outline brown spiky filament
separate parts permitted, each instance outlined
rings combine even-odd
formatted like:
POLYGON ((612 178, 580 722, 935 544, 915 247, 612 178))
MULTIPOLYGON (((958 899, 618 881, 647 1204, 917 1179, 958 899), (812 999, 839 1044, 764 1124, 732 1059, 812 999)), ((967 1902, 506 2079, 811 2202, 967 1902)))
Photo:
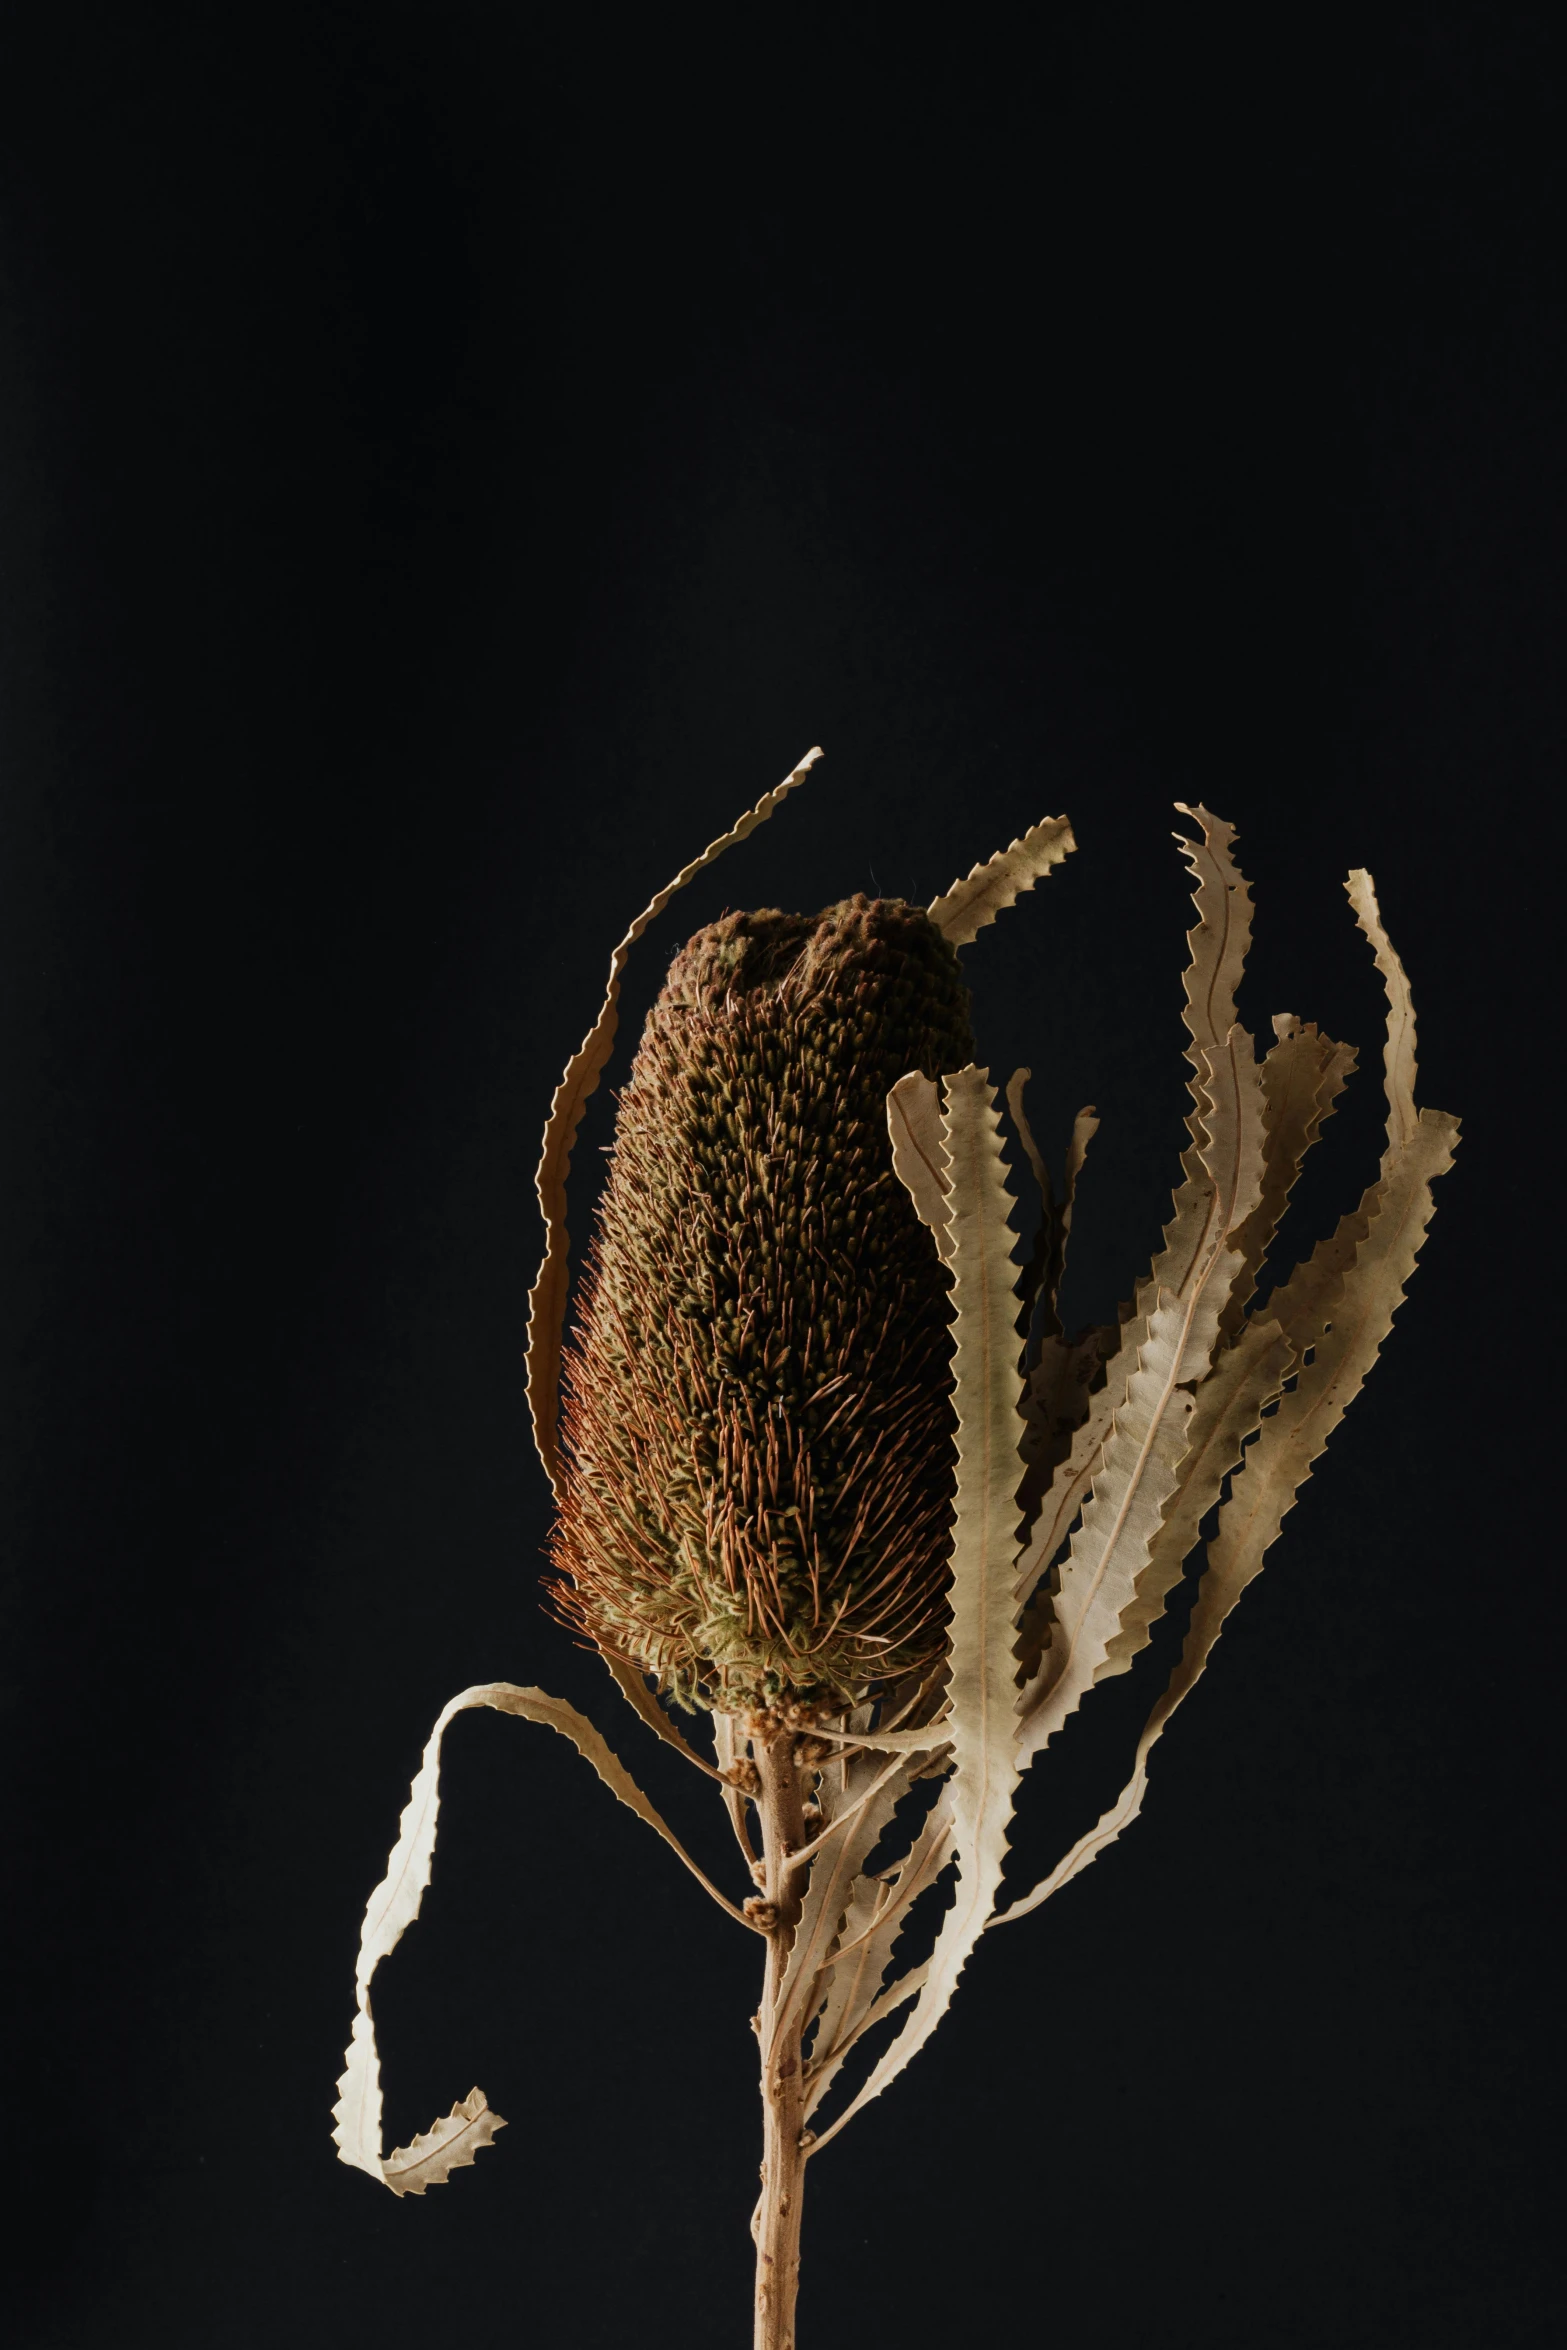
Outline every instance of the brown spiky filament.
POLYGON ((608 1178, 565 1365, 564 1484, 553 1547, 556 1605, 598 1645, 652 1674, 683 1703, 722 1709, 820 1701, 839 1709, 939 1654, 952 1461, 947 1282, 933 1243, 892 1170, 885 1095, 907 1070, 950 1071, 971 1058, 967 992, 953 950, 920 909, 858 895, 813 918, 772 912, 726 915, 681 949, 647 1024, 620 1107, 608 1178))

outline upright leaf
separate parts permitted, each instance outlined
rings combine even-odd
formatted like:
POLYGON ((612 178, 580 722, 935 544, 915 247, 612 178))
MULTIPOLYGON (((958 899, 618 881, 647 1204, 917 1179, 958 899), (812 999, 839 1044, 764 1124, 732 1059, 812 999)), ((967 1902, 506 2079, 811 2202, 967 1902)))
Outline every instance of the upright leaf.
POLYGON ((1240 1331, 1262 1267, 1305 1158, 1356 1064, 1356 1050, 1320 1035, 1314 1023, 1303 1024, 1288 1014, 1274 1017, 1275 1043, 1262 1061, 1260 1073, 1264 1102, 1265 1160, 1262 1190, 1255 1209, 1236 1234, 1236 1248, 1243 1262, 1221 1317, 1221 1330, 1226 1344, 1232 1343, 1240 1331))
POLYGON ((557 1428, 561 1346, 568 1282, 569 1241, 565 1183, 581 1117, 609 1059, 617 1028, 621 977, 632 947, 679 890, 730 846, 743 839, 768 818, 823 755, 819 747, 811 749, 785 780, 676 875, 635 919, 612 955, 607 992, 598 1018, 569 1064, 555 1093, 545 1131, 535 1184, 546 1229, 546 1250, 530 1295, 526 1369, 528 1400, 536 1445, 551 1483, 558 1488, 557 1428))
POLYGON ((853 2046, 873 2024, 929 1981, 930 1960, 882 1991, 882 1982, 915 1900, 937 1880, 951 1853, 953 1830, 950 1794, 944 1787, 907 1854, 870 1878, 860 1878, 842 1929, 840 1950, 830 1966, 827 1993, 807 2081, 806 2113, 814 2111, 853 2046))
POLYGON ((935 1082, 914 1070, 901 1079, 887 1095, 887 1116, 894 1171, 907 1190, 919 1216, 931 1232, 942 1260, 949 1263, 952 1249, 947 1179, 942 1162, 941 1108, 935 1082))
POLYGON ((1153 1548, 1165 1510, 1177 1490, 1196 1386, 1208 1375, 1226 1302, 1243 1263, 1231 1239, 1252 1215, 1261 1193, 1263 1172, 1262 1094, 1249 1038, 1235 1023, 1235 996, 1250 926, 1247 888, 1229 853, 1234 829, 1198 807, 1203 842, 1181 842, 1198 882, 1185 1012, 1193 1077, 1188 1146, 1161 1252, 1142 1286, 1101 1394, 1053 1482, 1021 1565, 1016 1598, 1020 1612, 1028 1606, 1091 1483, 1092 1491, 1053 1593, 1048 1646, 1020 1701, 1022 1761, 1039 1751, 1096 1681, 1127 1666, 1123 1627, 1135 1636, 1163 1606, 1153 1548))
POLYGON ((945 1079, 944 1153, 951 1224, 958 1465, 953 1536, 948 1708, 941 1725, 953 1749, 954 1773, 946 1793, 959 1872, 955 1903, 943 1921, 914 2012, 831 2134, 896 2077, 935 2029, 985 1924, 1001 1874, 1016 1778, 1012 1647, 1020 1422, 1011 1200, 997 1108, 986 1072, 972 1066, 945 1079))
POLYGON ((1125 1670, 1150 1639, 1150 1632, 1199 1537, 1201 1523, 1220 1497, 1224 1480, 1239 1464, 1246 1444, 1260 1427, 1265 1408, 1277 1398, 1298 1357, 1276 1320, 1270 1316, 1247 1326, 1233 1348, 1221 1353, 1206 1379, 1197 1387, 1177 1484, 1151 1541, 1147 1565, 1107 1647, 1099 1678, 1125 1670))
POLYGON ((809 1865, 810 1875, 775 2008, 763 2021, 766 2046, 799 2030, 816 2010, 822 1977, 831 1967, 834 1950, 842 1938, 854 1939, 862 1921, 851 1920, 857 1893, 862 1893, 864 1863, 886 1832, 898 1802, 908 1793, 919 1758, 887 1765, 880 1753, 855 1756, 847 1767, 847 1790, 838 1812, 869 1795, 859 1811, 832 1835, 809 1865))
POLYGON ((1414 1106, 1414 1020, 1407 980, 1382 928, 1368 874, 1356 872, 1348 884, 1358 917, 1376 952, 1390 998, 1385 1075, 1388 1099, 1387 1143, 1378 1182, 1300 1273, 1269 1301, 1269 1322, 1283 1321, 1293 1363, 1312 1355, 1248 1449, 1220 1513, 1179 1663, 1142 1732, 1132 1776, 1115 1803, 1037 1888, 1002 1914, 1001 1923, 1028 1914, 1096 1858, 1138 1814, 1146 1790, 1148 1755, 1175 1711, 1201 1676, 1226 1617, 1261 1566, 1314 1462, 1371 1370, 1401 1302, 1432 1213, 1431 1183, 1450 1166, 1459 1128, 1453 1117, 1414 1106))
POLYGON ((1040 1191, 1043 1211, 1035 1247, 1020 1284, 1022 1306, 1019 1318, 1019 1333, 1027 1340, 1037 1300, 1044 1299, 1046 1333, 1060 1338, 1058 1302, 1078 1180, 1089 1143, 1100 1122, 1091 1104, 1076 1114, 1068 1147, 1062 1197, 1057 1203, 1048 1169, 1034 1136, 1025 1108, 1025 1087, 1033 1072, 1026 1066, 1015 1070, 1006 1090, 1007 1107, 1040 1191))

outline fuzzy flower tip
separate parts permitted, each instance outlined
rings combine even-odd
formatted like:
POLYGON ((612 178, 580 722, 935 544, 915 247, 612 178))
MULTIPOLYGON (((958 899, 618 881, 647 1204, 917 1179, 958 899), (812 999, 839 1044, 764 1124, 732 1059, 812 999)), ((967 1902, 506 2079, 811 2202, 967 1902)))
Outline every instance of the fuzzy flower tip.
POLYGON ((773 911, 728 915, 696 934, 675 957, 621 1097, 613 1153, 564 1370, 564 1492, 552 1546, 556 1608, 599 1647, 652 1674, 684 1704, 733 1711, 795 1702, 841 1708, 936 1660, 942 1645, 953 1454, 947 1275, 892 1168, 885 1095, 912 1068, 939 1075, 972 1059, 967 993, 954 951, 920 909, 859 895, 810 918, 773 911))

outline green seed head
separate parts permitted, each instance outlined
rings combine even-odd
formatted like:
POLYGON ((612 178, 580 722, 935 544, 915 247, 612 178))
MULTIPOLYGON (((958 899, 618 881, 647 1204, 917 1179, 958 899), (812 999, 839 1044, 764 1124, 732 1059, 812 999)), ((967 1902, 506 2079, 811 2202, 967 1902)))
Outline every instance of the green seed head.
POLYGON ((564 1370, 564 1486, 553 1546, 559 1610, 600 1647, 653 1674, 682 1702, 733 1711, 794 1701, 843 1707, 941 1653, 953 1452, 946 1273, 891 1164, 885 1095, 912 1068, 935 1076, 972 1059, 967 994, 954 952, 924 913, 899 901, 855 897, 814 916, 731 914, 696 934, 676 956, 622 1094, 608 1178, 564 1370))

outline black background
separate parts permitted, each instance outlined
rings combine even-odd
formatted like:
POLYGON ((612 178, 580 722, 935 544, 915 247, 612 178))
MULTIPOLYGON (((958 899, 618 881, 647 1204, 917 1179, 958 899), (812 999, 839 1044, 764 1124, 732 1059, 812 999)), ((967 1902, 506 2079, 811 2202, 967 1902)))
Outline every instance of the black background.
MULTIPOLYGON (((1535 2343, 1546 2324, 1537 2092, 1551 2051, 1537 1915, 1560 1622, 1548 1407, 1557 1168, 1563 326, 1557 277, 1564 82, 1542 11, 976 13, 959 24, 883 9, 689 20, 471 5, 8 10, 0 78, 0 869, 5 1130, 8 2058, 9 2339, 30 2350, 475 2340, 720 2347, 746 2340, 755 2159, 753 1951, 558 1740, 488 1714, 454 1728, 434 1893, 376 1992, 394 2140, 479 2082, 511 2125, 473 2171, 407 2205, 337 2165, 328 2136, 360 1917, 435 1712, 469 1681, 537 1681, 589 1708, 718 1869, 724 1827, 534 1600, 548 1498, 525 1431, 521 1355, 540 1121, 629 914, 818 740, 820 775, 657 926, 630 979, 634 1023, 674 942, 726 903, 811 907, 862 886, 925 899, 1046 811, 1073 815, 1080 853, 970 952, 985 1057, 1033 1064, 1035 1118, 1057 1159, 1081 1101, 1103 1112, 1075 1240, 1074 1312, 1107 1312, 1157 1237, 1179 1141, 1183 879, 1169 803, 1199 796, 1237 821, 1259 908, 1249 1018, 1289 1008, 1361 1043, 1364 1065, 1294 1219, 1305 1241, 1358 1192, 1378 1149, 1377 982, 1340 884, 1369 863, 1421 1011, 1423 1099, 1466 1120, 1423 1266, 1379 1368, 1157 1761, 1144 1820, 1048 1911, 979 1951, 939 2037, 811 2174, 801 2338, 809 2347, 1039 2338, 1102 2350, 1535 2343)), ((1049 1860, 1117 1788, 1147 1680, 1098 1693, 1024 1801, 1018 1868, 1049 1860)), ((584 1128, 577 1227, 609 1124, 607 1095, 584 1128)))

